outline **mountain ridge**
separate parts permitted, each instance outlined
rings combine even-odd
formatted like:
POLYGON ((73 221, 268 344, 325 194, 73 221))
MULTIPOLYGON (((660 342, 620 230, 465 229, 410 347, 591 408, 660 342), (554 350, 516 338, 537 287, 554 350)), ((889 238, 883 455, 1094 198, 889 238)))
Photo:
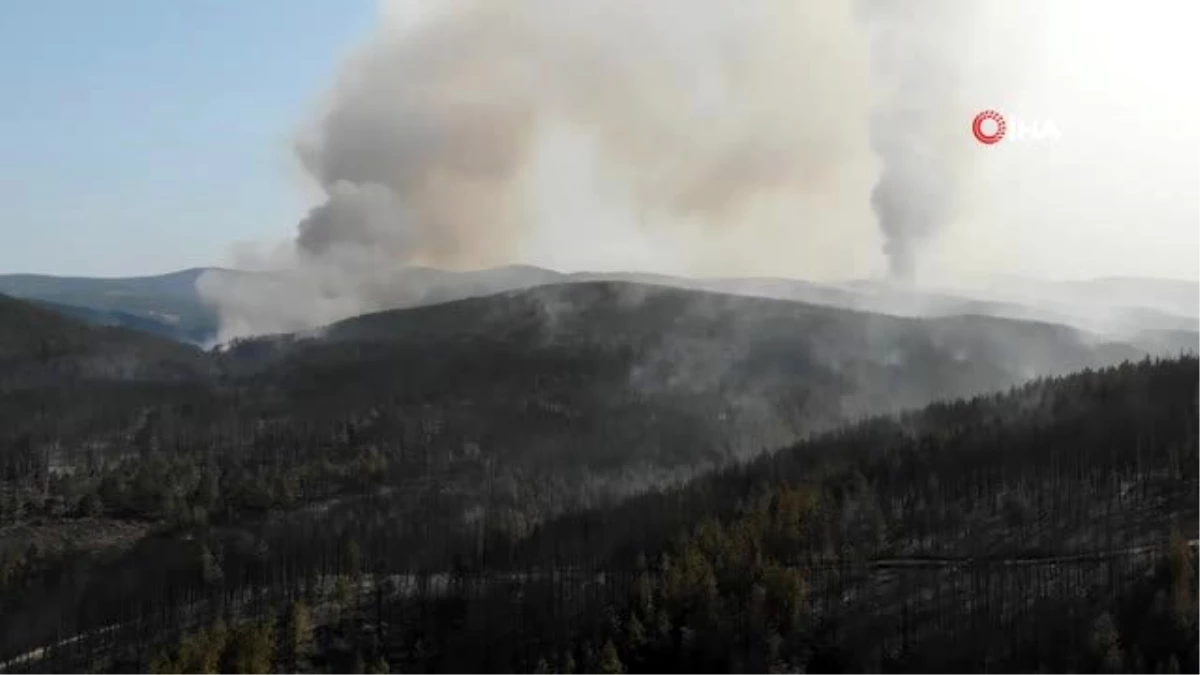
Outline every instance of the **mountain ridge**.
MULTIPOLYGON (((943 316, 975 314, 1062 324, 1145 346, 1160 344, 1164 330, 1177 333, 1167 346, 1178 347, 1200 341, 1200 299, 1188 311, 1190 296, 1200 297, 1200 286, 1186 281, 1128 277, 1109 277, 1092 280, 1046 281, 1025 279, 1003 292, 993 289, 911 287, 870 279, 842 282, 818 282, 770 276, 695 278, 636 272, 562 272, 530 265, 511 265, 468 271, 452 271, 417 266, 398 271, 395 281, 412 289, 392 307, 380 307, 377 311, 433 304, 550 284, 614 280, 738 294, 749 297, 766 297, 903 316, 943 316), (1173 297, 1155 304, 1155 294, 1144 289, 1165 285, 1174 289, 1173 297), (1196 342, 1178 331, 1198 332, 1196 342), (1137 335, 1144 331, 1158 332, 1144 340, 1137 335)), ((0 275, 0 293, 76 308, 76 315, 97 323, 145 329, 193 344, 210 345, 216 342, 223 314, 195 286, 200 279, 210 278, 225 283, 274 284, 287 281, 274 272, 251 272, 215 267, 196 267, 160 275, 100 278, 41 275, 0 275)), ((253 306, 232 310, 253 313, 253 306)))

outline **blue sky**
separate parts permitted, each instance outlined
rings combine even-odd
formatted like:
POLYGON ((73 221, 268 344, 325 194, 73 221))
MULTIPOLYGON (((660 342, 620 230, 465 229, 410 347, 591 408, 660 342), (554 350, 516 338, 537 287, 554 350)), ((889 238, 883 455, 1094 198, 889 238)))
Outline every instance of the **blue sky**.
POLYGON ((5 0, 0 3, 0 139, 0 272, 106 275, 144 274, 227 261, 230 241, 286 237, 309 204, 291 154, 290 137, 312 114, 322 94, 331 84, 343 57, 371 31, 376 12, 374 0, 5 0))

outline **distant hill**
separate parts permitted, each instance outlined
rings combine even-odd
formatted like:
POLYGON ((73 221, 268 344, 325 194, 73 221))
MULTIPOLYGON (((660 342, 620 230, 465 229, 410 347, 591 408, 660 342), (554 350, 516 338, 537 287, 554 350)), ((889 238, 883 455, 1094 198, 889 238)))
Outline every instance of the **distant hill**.
POLYGON ((64 315, 70 316, 90 324, 104 326, 121 327, 153 334, 175 340, 180 340, 179 330, 175 324, 147 316, 116 310, 105 310, 45 301, 33 301, 37 304, 64 315))
POLYGON ((36 304, 0 295, 0 390, 33 386, 60 386, 82 380, 188 380, 207 376, 210 367, 203 352, 177 342, 126 328, 93 325, 36 304))
POLYGON ((509 266, 471 271, 451 271, 414 266, 387 270, 371 290, 369 299, 358 298, 353 288, 338 288, 335 279, 332 287, 326 285, 327 280, 296 270, 265 272, 238 272, 227 270, 209 270, 198 278, 197 284, 200 296, 211 300, 218 308, 221 341, 239 337, 304 330, 366 312, 413 307, 451 301, 569 280, 567 275, 531 266, 509 266))
POLYGON ((87 321, 104 325, 118 325, 158 333, 180 341, 201 344, 209 343, 217 336, 217 314, 202 301, 195 287, 196 279, 208 270, 204 268, 194 268, 157 276, 114 278, 66 277, 28 274, 0 275, 0 292, 15 297, 54 304, 64 311, 87 321))
POLYGON ((1044 282, 1026 279, 988 286, 966 287, 946 290, 873 281, 821 284, 800 280, 764 278, 719 278, 715 279, 684 279, 661 282, 691 288, 761 297, 768 297, 903 316, 923 316, 930 317, 977 314, 1011 319, 1062 324, 1124 340, 1135 340, 1141 331, 1172 331, 1197 333, 1200 329, 1200 286, 1189 282, 1134 279, 1109 279, 1073 282, 1044 282))
MULTIPOLYGON (((1200 285, 1184 281, 1135 278, 1108 278, 1083 281, 1055 282, 1016 278, 989 279, 953 290, 901 286, 881 281, 823 283, 781 278, 689 278, 647 273, 601 272, 563 273, 533 266, 515 265, 472 271, 450 271, 414 266, 396 271, 388 281, 395 291, 379 310, 411 308, 551 284, 620 281, 797 301, 811 304, 912 317, 974 315, 1063 324, 1148 348, 1176 354, 1178 345, 1200 345, 1200 285)), ((58 277, 42 275, 0 275, 0 293, 49 303, 59 310, 92 323, 128 327, 203 346, 215 343, 225 324, 227 334, 244 335, 248 325, 269 332, 287 332, 310 327, 313 313, 294 307, 273 323, 263 316, 280 309, 263 299, 298 281, 288 272, 251 272, 212 268, 196 268, 163 275, 125 278, 58 277), (218 291, 226 299, 219 311, 206 300, 201 290, 218 291)), ((332 320, 346 317, 344 312, 326 318, 332 320)))
POLYGON ((1082 280, 1059 281, 1000 276, 964 282, 960 294, 979 300, 1029 308, 1044 313, 1053 320, 1060 320, 1093 330, 1102 330, 1134 332, 1138 330, 1181 330, 1196 331, 1200 324, 1200 284, 1193 281, 1135 277, 1111 277, 1082 280))

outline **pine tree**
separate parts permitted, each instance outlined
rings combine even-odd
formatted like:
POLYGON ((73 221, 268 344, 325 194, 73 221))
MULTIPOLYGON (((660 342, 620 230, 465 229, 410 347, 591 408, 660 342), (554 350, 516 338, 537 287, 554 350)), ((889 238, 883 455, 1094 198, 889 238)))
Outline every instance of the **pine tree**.
POLYGON ((600 653, 598 662, 596 672, 609 675, 623 673, 624 668, 615 646, 610 639, 605 644, 600 653))
POLYGON ((305 601, 297 601, 291 605, 286 618, 284 640, 285 660, 289 665, 290 670, 294 671, 298 669, 300 664, 309 654, 312 648, 314 623, 311 610, 305 601))
POLYGON ((226 672, 249 673, 273 673, 273 657, 275 650, 275 636, 273 627, 270 622, 256 622, 242 625, 235 630, 226 653, 222 670, 226 672))
POLYGON ((1172 528, 1168 545, 1168 567, 1170 578, 1170 588, 1173 612, 1182 623, 1194 616, 1196 609, 1195 587, 1196 571, 1191 559, 1190 545, 1177 528, 1172 528))
POLYGON ((182 668, 178 667, 168 654, 166 650, 159 650, 151 659, 148 666, 148 672, 156 674, 178 673, 185 672, 182 668))
POLYGON ((639 619, 636 613, 631 613, 626 625, 626 640, 630 649, 634 651, 640 650, 645 644, 647 639, 645 627, 639 619))

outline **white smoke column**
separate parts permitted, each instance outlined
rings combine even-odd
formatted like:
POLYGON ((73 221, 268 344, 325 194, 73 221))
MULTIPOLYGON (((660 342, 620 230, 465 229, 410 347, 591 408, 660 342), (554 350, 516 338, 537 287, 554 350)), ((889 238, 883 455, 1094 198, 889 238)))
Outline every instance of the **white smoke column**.
POLYGON ((875 146, 888 166, 874 198, 895 270, 903 271, 921 235, 945 220, 953 189, 946 176, 953 162, 940 134, 961 133, 962 120, 939 127, 949 113, 940 58, 955 59, 941 35, 954 32, 961 2, 875 3, 860 17, 852 0, 761 0, 733 3, 722 0, 554 0, 430 0, 386 5, 378 34, 344 68, 320 118, 297 148, 303 165, 327 197, 300 223, 291 280, 268 287, 245 288, 246 279, 201 280, 200 290, 222 310, 223 336, 303 328, 356 312, 396 306, 412 295, 399 272, 412 264, 467 269, 515 262, 547 228, 575 228, 565 246, 607 236, 609 225, 540 222, 531 205, 562 188, 537 171, 545 139, 562 129, 587 146, 591 175, 612 201, 623 201, 641 229, 686 264, 791 272, 809 278, 836 268, 868 269, 880 246, 871 224, 868 195, 877 170, 868 128, 875 112, 875 146), (895 93, 874 99, 868 27, 876 37, 876 78, 895 93))
POLYGON ((885 248, 892 278, 911 281, 916 273, 918 251, 926 239, 953 220, 972 147, 968 131, 971 112, 963 94, 967 78, 975 73, 970 62, 979 49, 973 42, 971 15, 978 17, 977 3, 948 0, 865 0, 863 10, 870 30, 876 93, 871 126, 871 142, 884 164, 870 199, 886 239, 885 248))

